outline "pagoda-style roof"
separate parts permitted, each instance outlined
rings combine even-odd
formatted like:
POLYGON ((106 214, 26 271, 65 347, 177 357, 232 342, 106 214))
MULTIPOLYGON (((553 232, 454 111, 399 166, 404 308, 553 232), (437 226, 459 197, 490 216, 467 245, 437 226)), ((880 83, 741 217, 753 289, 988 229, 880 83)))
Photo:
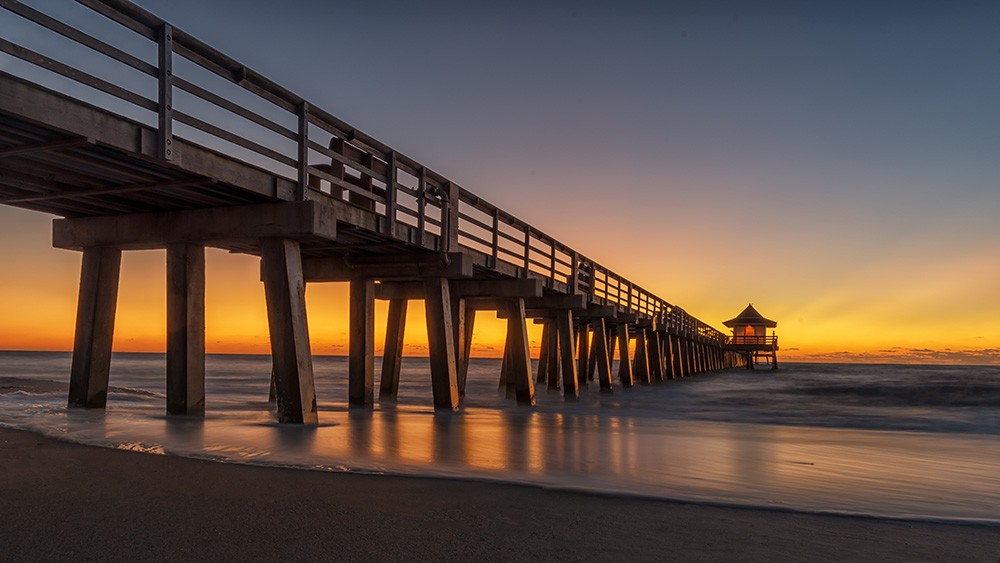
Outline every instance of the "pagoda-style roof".
POLYGON ((723 323, 726 327, 731 328, 736 326, 749 325, 759 326, 763 325, 768 328, 773 328, 777 326, 777 322, 764 318, 750 303, 738 316, 723 323))

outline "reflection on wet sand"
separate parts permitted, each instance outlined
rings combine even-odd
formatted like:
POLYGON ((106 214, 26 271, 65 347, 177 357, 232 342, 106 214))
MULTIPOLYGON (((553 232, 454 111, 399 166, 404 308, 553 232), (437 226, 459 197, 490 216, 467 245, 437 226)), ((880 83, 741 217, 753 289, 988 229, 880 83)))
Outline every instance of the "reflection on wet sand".
MULTIPOLYGON (((994 434, 912 432, 683 420, 697 409, 719 409, 720 397, 730 396, 722 404, 732 416, 743 415, 727 402, 765 383, 724 380, 701 382, 696 386, 652 386, 641 393, 585 394, 575 406, 544 394, 535 409, 508 408, 495 396, 495 379, 470 379, 469 406, 460 413, 437 415, 424 406, 421 383, 397 405, 358 413, 335 401, 322 404, 323 422, 318 428, 280 427, 267 412, 266 388, 247 388, 242 371, 234 370, 230 378, 214 382, 219 388, 206 419, 164 417, 160 398, 129 392, 113 395, 107 411, 66 410, 64 392, 43 387, 7 392, 0 403, 3 423, 85 443, 243 463, 260 463, 325 470, 376 472, 499 480, 562 488, 688 500, 889 516, 1000 521, 1000 443, 994 434)), ((936 416, 961 420, 962 412, 941 409, 936 416)), ((326 397, 345 391, 343 383, 332 382, 326 397)), ((150 387, 138 375, 129 387, 150 387)), ((996 416, 982 410, 968 409, 971 416, 996 416)), ((815 409, 832 408, 822 401, 810 403, 815 409)))
POLYGON ((714 502, 758 504, 814 510, 906 516, 1000 520, 1000 482, 997 477, 1000 448, 989 436, 904 433, 674 421, 668 424, 636 418, 554 413, 485 411, 443 416, 399 409, 358 414, 339 411, 327 425, 313 429, 257 424, 162 420, 158 424, 128 425, 121 419, 75 421, 69 416, 66 423, 105 443, 126 444, 125 436, 141 435, 143 443, 163 444, 168 453, 328 469, 467 477, 527 482, 549 486, 714 502))

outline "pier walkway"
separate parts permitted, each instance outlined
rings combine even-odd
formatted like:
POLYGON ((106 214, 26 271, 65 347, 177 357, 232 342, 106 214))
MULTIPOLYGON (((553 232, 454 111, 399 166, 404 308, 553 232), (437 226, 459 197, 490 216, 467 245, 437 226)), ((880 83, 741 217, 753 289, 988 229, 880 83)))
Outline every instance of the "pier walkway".
POLYGON ((500 387, 517 403, 534 404, 535 383, 560 389, 569 401, 595 379, 601 391, 670 379, 744 364, 743 355, 727 348, 725 335, 540 229, 499 208, 435 170, 382 143, 195 38, 126 0, 77 0, 77 9, 102 15, 97 34, 67 22, 93 18, 61 18, 13 0, 0 0, 0 16, 35 30, 27 37, 0 36, 5 71, 0 71, 0 203, 53 214, 53 246, 83 252, 69 400, 71 406, 101 408, 106 404, 121 252, 138 249, 167 249, 167 412, 175 415, 204 413, 204 248, 211 247, 260 256, 274 366, 272 381, 279 421, 312 424, 318 422, 304 296, 305 283, 350 282, 349 404, 368 409, 375 404, 374 299, 389 300, 389 316, 378 399, 392 402, 397 392, 407 303, 415 298, 425 301, 434 408, 454 411, 461 406, 476 310, 494 310, 508 325, 500 387), (532 374, 526 320, 544 324, 538 373, 532 374), (615 375, 611 371, 615 348, 622 360, 615 375))

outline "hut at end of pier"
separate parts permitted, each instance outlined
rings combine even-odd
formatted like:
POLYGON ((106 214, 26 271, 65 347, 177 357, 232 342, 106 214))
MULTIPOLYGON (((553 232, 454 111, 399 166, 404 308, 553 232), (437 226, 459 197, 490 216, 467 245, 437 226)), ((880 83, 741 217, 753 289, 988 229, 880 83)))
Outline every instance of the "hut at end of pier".
POLYGON ((752 369, 762 356, 770 363, 773 370, 778 369, 776 353, 778 349, 777 338, 773 330, 771 336, 767 336, 767 329, 776 327, 777 323, 764 317, 751 304, 749 304, 738 316, 723 323, 726 327, 733 329, 733 334, 728 338, 727 347, 732 350, 741 352, 746 355, 746 363, 747 369, 752 369))

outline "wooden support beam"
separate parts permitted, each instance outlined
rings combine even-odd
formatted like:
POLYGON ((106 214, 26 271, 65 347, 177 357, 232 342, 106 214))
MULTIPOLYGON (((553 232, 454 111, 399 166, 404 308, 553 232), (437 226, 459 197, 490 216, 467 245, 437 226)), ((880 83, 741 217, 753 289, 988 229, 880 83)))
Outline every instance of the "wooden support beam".
POLYGON ((673 336, 667 332, 661 333, 662 341, 662 346, 664 365, 664 375, 665 379, 675 380, 678 376, 675 367, 673 348, 673 336))
POLYGON ((599 317, 607 319, 616 319, 618 315, 617 307, 609 305, 597 305, 592 303, 588 303, 586 310, 574 310, 574 317, 580 319, 590 319, 599 317))
POLYGON ((587 306, 585 295, 547 295, 540 297, 525 298, 525 309, 554 310, 568 309, 575 310, 585 310, 587 306))
POLYGON ((94 188, 63 190, 37 194, 12 196, 0 198, 0 204, 8 205, 77 198, 85 198, 106 195, 120 195, 128 193, 154 190, 187 188, 214 184, 213 180, 205 178, 185 179, 157 182, 151 182, 94 188))
POLYGON ((535 405, 534 385, 531 376, 531 364, 523 298, 512 298, 509 303, 508 312, 507 345, 508 349, 507 376, 508 381, 513 381, 514 392, 517 403, 521 405, 535 405))
MULTIPOLYGON (((453 298, 461 298, 467 300, 467 305, 472 305, 475 310, 506 310, 507 306, 506 298, 519 297, 534 297, 542 295, 542 285, 539 279, 503 279, 489 280, 467 279, 451 279, 450 284, 450 292, 453 298), (479 300, 473 303, 468 303, 472 299, 479 300)), ((376 299, 386 300, 395 298, 424 299, 423 283, 419 281, 385 281, 376 285, 376 299)))
MULTIPOLYGON (((418 281, 428 278, 452 278, 471 277, 473 273, 473 261, 471 256, 460 252, 456 253, 396 254, 375 257, 355 257, 349 258, 338 256, 305 259, 304 264, 305 280, 312 282, 349 281, 353 279, 372 279, 385 281, 400 280, 414 280, 418 281)), ((390 298, 419 298, 406 295, 385 295, 390 298)))
POLYGON ((651 381, 651 371, 650 371, 646 328, 637 328, 635 331, 636 348, 634 358, 633 369, 635 379, 644 384, 649 384, 651 381))
POLYGON ((498 389, 498 393, 505 393, 507 398, 513 398, 513 390, 512 379, 508 378, 509 373, 510 357, 510 340, 509 323, 506 335, 502 360, 498 389))
POLYGON ((34 143, 0 148, 0 159, 34 153, 43 152, 51 152, 84 146, 90 144, 94 144, 95 140, 84 137, 72 137, 34 143))
POLYGON ((463 349, 460 363, 458 367, 459 371, 458 375, 459 379, 459 390, 460 396, 464 396, 465 392, 471 354, 472 338, 473 338, 475 319, 475 309, 466 307, 463 304, 464 330, 463 349))
POLYGON ((685 372, 690 375, 694 375, 698 373, 694 360, 693 343, 690 338, 684 338, 682 341, 684 350, 685 368, 685 372))
POLYGON ((550 342, 553 330, 551 321, 543 324, 538 363, 537 383, 542 384, 547 383, 550 363, 548 359, 551 349, 550 342))
POLYGON ((673 371, 676 378, 682 378, 689 374, 685 371, 685 364, 683 356, 683 348, 681 342, 682 338, 678 335, 671 335, 673 347, 673 371))
POLYGON ((609 340, 607 334, 605 322, 603 318, 595 318, 592 324, 594 330, 593 345, 593 353, 595 366, 598 374, 600 389, 601 393, 610 393, 613 387, 612 383, 610 353, 608 345, 609 340))
POLYGON ((310 201, 201 209, 193 210, 65 219, 53 220, 53 247, 76 250, 94 246, 113 246, 122 249, 149 249, 162 248, 171 243, 192 242, 208 246, 220 242, 243 241, 255 245, 262 238, 303 239, 307 238, 336 239, 336 216, 332 208, 310 201))
POLYGON ((372 280, 355 279, 350 282, 349 309, 350 326, 349 331, 349 407, 373 408, 374 403, 374 284, 372 280))
POLYGON ((647 350, 649 359, 650 377, 651 381, 661 382, 664 380, 663 371, 663 364, 661 350, 661 335, 652 328, 647 330, 647 350))
POLYGON ((555 318, 546 324, 550 329, 550 338, 548 339, 547 368, 547 387, 550 391, 559 389, 560 366, 561 368, 560 354, 558 321, 555 318))
POLYGON ((434 406, 435 410, 458 410, 457 357, 455 349, 453 322, 448 278, 428 278, 424 281, 425 287, 425 301, 434 406))
POLYGON ((83 253, 74 345, 71 368, 68 403, 70 407, 102 408, 106 406, 121 260, 121 252, 117 249, 105 247, 86 248, 83 253))
POLYGON ((380 402, 392 402, 397 399, 405 329, 405 322, 408 303, 407 299, 393 299, 389 302, 386 334, 381 373, 379 397, 380 402))
POLYGON ((204 246, 180 243, 167 246, 167 352, 166 356, 167 378, 166 388, 167 402, 167 413, 173 415, 203 415, 205 410, 205 251, 204 246))
POLYGON ((590 356, 589 348, 590 326, 586 323, 579 323, 577 333, 577 373, 579 386, 588 386, 588 371, 590 356))
MULTIPOLYGON (((590 350, 586 373, 587 382, 595 380, 594 379, 597 368, 597 354, 594 352, 598 344, 596 338, 596 328, 591 331, 595 333, 590 350)), ((598 319, 594 319, 590 326, 594 327, 597 321, 600 320, 603 326, 604 319, 598 319)), ((605 350, 607 346, 607 344, 605 340, 605 350)))
POLYGON ((619 362, 619 378, 621 383, 624 388, 628 388, 633 387, 634 383, 631 356, 629 348, 629 332, 627 324, 622 323, 616 325, 616 330, 620 357, 619 362))
POLYGON ((262 275, 264 284, 273 361, 277 415, 279 423, 318 424, 318 418, 305 301, 305 283, 302 276, 301 256, 298 241, 272 238, 261 241, 262 259, 262 275))
POLYGON ((634 313, 620 312, 616 316, 615 322, 620 323, 635 324, 638 319, 638 315, 634 313))
POLYGON ((577 400, 579 396, 579 389, 576 365, 576 356, 574 346, 575 340, 573 330, 573 318, 571 310, 559 310, 556 315, 556 323, 558 335, 559 347, 560 365, 562 372, 562 383, 565 400, 577 400))

